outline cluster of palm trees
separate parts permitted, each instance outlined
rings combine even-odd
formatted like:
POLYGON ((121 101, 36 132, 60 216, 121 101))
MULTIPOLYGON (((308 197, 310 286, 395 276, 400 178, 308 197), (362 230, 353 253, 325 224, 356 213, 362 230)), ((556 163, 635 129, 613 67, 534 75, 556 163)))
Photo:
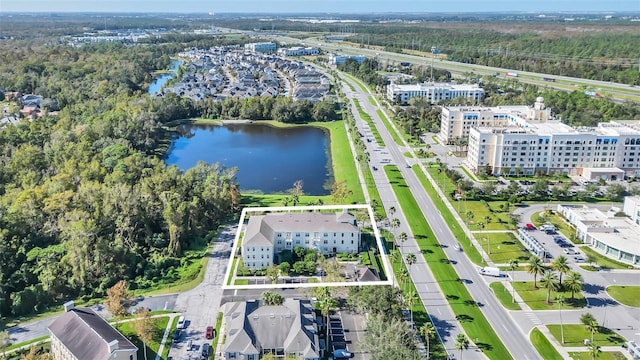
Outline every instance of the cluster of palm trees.
POLYGON ((528 272, 534 276, 534 282, 533 287, 538 289, 537 275, 541 276, 539 280, 541 287, 547 290, 546 303, 550 305, 551 293, 563 289, 571 292, 571 301, 575 300, 575 293, 583 290, 583 279, 581 274, 571 270, 566 256, 560 256, 553 261, 549 267, 545 266, 539 257, 534 256, 529 259, 528 266, 528 272), (567 275, 563 283, 562 275, 567 275))

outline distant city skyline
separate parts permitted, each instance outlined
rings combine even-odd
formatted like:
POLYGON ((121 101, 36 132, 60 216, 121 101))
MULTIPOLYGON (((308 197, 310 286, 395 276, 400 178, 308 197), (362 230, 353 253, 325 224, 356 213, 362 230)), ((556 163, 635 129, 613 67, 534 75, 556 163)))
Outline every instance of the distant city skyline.
POLYGON ((502 0, 458 0, 440 1, 418 0, 398 0, 394 1, 380 0, 226 0, 67 0, 1 0, 0 5, 0 12, 135 12, 139 13, 150 12, 205 13, 213 12, 218 13, 292 13, 296 12, 337 13, 409 12, 420 13, 453 12, 457 13, 472 12, 573 12, 577 13, 596 12, 640 12, 640 0, 618 0, 614 1, 600 0, 548 0, 526 1, 502 0))

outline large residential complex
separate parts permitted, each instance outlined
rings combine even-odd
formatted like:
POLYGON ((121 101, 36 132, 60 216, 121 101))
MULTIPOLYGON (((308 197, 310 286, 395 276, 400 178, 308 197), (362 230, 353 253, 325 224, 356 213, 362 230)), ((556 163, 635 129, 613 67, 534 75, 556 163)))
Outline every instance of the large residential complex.
MULTIPOLYGON (((617 209, 606 214, 595 208, 590 208, 585 205, 565 205, 559 204, 557 209, 568 221, 572 225, 576 227, 576 237, 596 250, 604 255, 622 262, 637 266, 640 265, 640 225, 636 223, 631 219, 627 217, 618 217, 614 216, 617 209)), ((625 209, 629 201, 637 203, 639 198, 631 199, 628 196, 625 200, 625 209)))
POLYGON ((409 99, 416 97, 426 98, 430 103, 434 104, 444 100, 448 100, 458 98, 464 98, 473 99, 476 103, 483 99, 485 91, 476 84, 462 84, 440 83, 429 83, 400 85, 392 83, 387 86, 387 98, 391 101, 398 104, 406 105, 409 99))
POLYGON ((227 360, 259 360, 263 354, 271 353, 282 359, 287 355, 292 355, 296 358, 307 360, 317 360, 322 356, 319 344, 317 322, 313 307, 309 300, 303 300, 285 299, 283 304, 274 306, 261 305, 259 301, 225 303, 225 340, 222 350, 227 360))
POLYGON ((353 253, 358 252, 360 246, 361 234, 354 215, 345 211, 336 213, 305 212, 297 213, 271 213, 264 215, 254 215, 249 218, 242 244, 242 255, 244 267, 255 269, 271 266, 275 255, 285 250, 291 250, 298 246, 316 249, 324 254, 333 254, 346 252, 353 253))
POLYGON ((318 55, 320 50, 316 47, 292 47, 290 48, 281 48, 277 51, 279 55, 288 56, 301 56, 318 55))
POLYGON ((259 43, 249 43, 244 45, 245 52, 246 51, 255 52, 268 53, 275 52, 277 47, 275 43, 271 42, 261 42, 259 43))
POLYGON ((442 112, 440 138, 443 142, 450 143, 456 138, 468 138, 468 151, 466 164, 474 173, 481 169, 489 169, 494 174, 519 174, 531 175, 538 173, 562 172, 571 175, 580 175, 589 179, 619 180, 626 175, 640 175, 640 121, 614 121, 600 124, 596 127, 572 127, 562 123, 551 115, 550 110, 546 108, 543 98, 539 97, 533 107, 523 106, 479 107, 444 107, 442 112))
POLYGON ((54 360, 132 360, 137 359, 137 347, 99 315, 89 308, 75 308, 73 301, 64 304, 65 313, 55 319, 48 329, 51 336, 51 354, 54 360))

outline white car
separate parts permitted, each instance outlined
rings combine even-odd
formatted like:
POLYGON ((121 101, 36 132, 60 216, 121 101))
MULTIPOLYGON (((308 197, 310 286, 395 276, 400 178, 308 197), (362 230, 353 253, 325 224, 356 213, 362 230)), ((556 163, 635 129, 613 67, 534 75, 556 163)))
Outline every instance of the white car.
POLYGON ((573 249, 569 248, 565 248, 564 250, 563 248, 563 252, 568 255, 578 255, 579 253, 579 252, 573 249))
POLYGON ((575 256, 574 258, 575 262, 581 263, 586 261, 585 260, 582 256, 575 256))

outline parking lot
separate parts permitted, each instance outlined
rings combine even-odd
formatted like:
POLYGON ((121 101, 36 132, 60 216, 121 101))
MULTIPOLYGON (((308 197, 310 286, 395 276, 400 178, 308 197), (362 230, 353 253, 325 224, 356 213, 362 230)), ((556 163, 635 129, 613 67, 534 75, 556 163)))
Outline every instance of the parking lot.
MULTIPOLYGON (((365 352, 362 346, 364 341, 366 324, 364 315, 357 314, 350 311, 342 310, 335 315, 341 319, 342 329, 342 335, 344 339, 344 345, 353 355, 353 359, 362 360, 366 360, 370 358, 369 354, 365 352)), ((337 336, 336 339, 340 339, 337 336)))
POLYGON ((579 263, 585 262, 585 256, 580 252, 579 248, 574 245, 573 242, 560 233, 552 226, 542 226, 539 228, 532 228, 526 225, 522 228, 527 230, 528 234, 530 235, 540 242, 545 248, 548 253, 546 261, 551 261, 560 256, 565 256, 570 262, 579 263))

